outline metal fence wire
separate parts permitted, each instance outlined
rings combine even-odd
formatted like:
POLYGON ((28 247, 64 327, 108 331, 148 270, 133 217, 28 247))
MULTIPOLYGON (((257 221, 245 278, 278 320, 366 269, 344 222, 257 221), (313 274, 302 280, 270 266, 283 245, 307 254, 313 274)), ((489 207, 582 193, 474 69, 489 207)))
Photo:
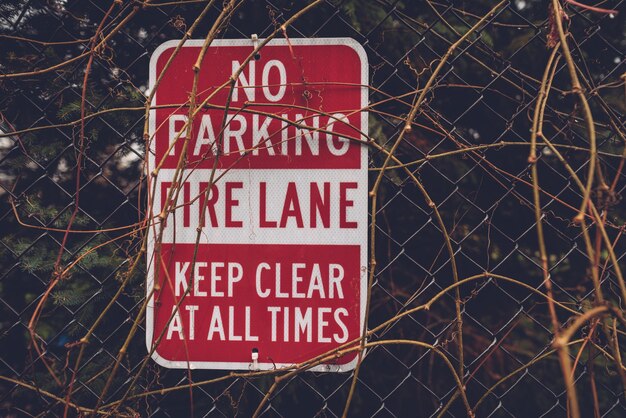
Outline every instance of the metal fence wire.
POLYGON ((2 0, 0 12, 0 416, 40 416, 337 416, 626 417, 625 320, 623 306, 626 290, 621 268, 626 254, 624 190, 626 43, 622 1, 524 0, 487 1, 409 0, 219 0, 2 0), (311 372, 304 369, 242 372, 165 369, 150 360, 145 343, 147 201, 145 163, 148 138, 145 129, 149 59, 156 47, 171 39, 249 39, 252 34, 290 38, 351 37, 363 46, 369 59, 369 157, 371 281, 366 354, 354 371, 338 373, 311 372))

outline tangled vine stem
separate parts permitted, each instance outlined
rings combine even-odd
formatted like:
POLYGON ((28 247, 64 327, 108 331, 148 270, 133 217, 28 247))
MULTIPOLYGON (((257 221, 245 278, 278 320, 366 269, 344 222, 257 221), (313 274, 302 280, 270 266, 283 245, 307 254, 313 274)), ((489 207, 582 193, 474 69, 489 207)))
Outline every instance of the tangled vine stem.
POLYGON ((520 415, 531 407, 514 402, 518 384, 531 391, 526 375, 561 389, 548 406, 576 418, 590 411, 599 418, 610 403, 618 410, 626 398, 626 368, 621 350, 626 342, 626 285, 620 264, 625 255, 623 194, 626 141, 623 111, 626 78, 611 51, 621 56, 610 36, 618 1, 592 5, 570 0, 551 0, 544 9, 503 1, 460 5, 453 1, 367 2, 318 0, 302 2, 223 0, 110 1, 100 4, 61 2, 7 2, 0 7, 0 198, 0 231, 0 261, 10 267, 0 272, 0 415, 21 411, 58 416, 204 415, 212 411, 231 416, 294 415, 304 394, 320 415, 367 415, 369 406, 401 416, 408 401, 430 416, 488 416, 503 408, 520 415), (155 292, 173 287, 166 256, 160 256, 165 227, 181 211, 199 208, 189 282, 166 317, 169 326, 191 293, 202 236, 211 233, 207 220, 210 188, 222 182, 252 154, 303 138, 280 134, 245 149, 225 168, 221 152, 209 164, 206 188, 189 197, 182 187, 201 166, 186 159, 199 117, 208 112, 221 115, 214 132, 218 149, 228 138, 229 114, 269 120, 286 128, 306 130, 315 138, 336 137, 369 148, 370 213, 365 323, 359 335, 289 367, 201 375, 192 370, 185 328, 180 349, 187 355, 187 368, 176 372, 155 366, 150 359, 165 338, 167 326, 144 348, 143 323, 155 292), (326 89, 367 89, 371 100, 361 108, 344 110, 349 119, 368 111, 370 131, 351 126, 341 133, 307 120, 291 121, 284 113, 291 111, 342 122, 323 102, 319 109, 308 101, 300 103, 232 103, 240 75, 272 39, 285 37, 293 59, 300 59, 289 36, 317 37, 350 35, 363 45, 370 61, 370 80, 360 83, 311 82, 303 71, 300 78, 272 86, 315 90, 322 100, 326 89), (261 35, 232 75, 207 88, 201 74, 214 57, 207 53, 215 39, 249 37, 248 30, 261 35), (156 104, 158 86, 170 75, 187 39, 203 39, 188 69, 191 81, 181 103, 156 104), (176 149, 175 168, 147 158, 156 135, 149 125, 151 111, 186 115, 182 129, 172 130, 165 155, 176 149), (149 89, 145 89, 144 63, 161 39, 178 39, 149 89), (348 355, 357 358, 352 375, 311 373, 348 355), (163 273, 146 296, 143 280, 146 264, 163 273), (159 203, 156 180, 168 169, 173 182, 159 203), (44 35, 38 19, 56 22, 60 29, 44 35), (605 389, 622 384, 621 394, 605 389), (6 354, 9 348, 26 355, 6 354))

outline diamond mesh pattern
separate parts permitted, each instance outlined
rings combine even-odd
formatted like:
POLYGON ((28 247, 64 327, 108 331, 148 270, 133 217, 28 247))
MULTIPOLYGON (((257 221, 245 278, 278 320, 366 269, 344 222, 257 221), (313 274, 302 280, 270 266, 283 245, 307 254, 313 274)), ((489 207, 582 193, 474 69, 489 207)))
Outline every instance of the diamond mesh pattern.
MULTIPOLYGON (((394 155, 407 166, 385 170, 373 213, 376 263, 371 290, 368 329, 395 318, 369 337, 370 346, 359 370, 348 416, 468 416, 445 358, 458 371, 459 351, 452 259, 445 243, 448 235, 460 279, 474 277, 459 288, 464 360, 462 376, 468 401, 478 417, 566 416, 568 396, 556 353, 538 244, 529 149, 532 119, 549 53, 547 42, 554 28, 547 2, 515 0, 503 5, 448 57, 419 108, 411 131, 401 133, 415 98, 451 46, 494 6, 486 1, 325 0, 280 33, 289 37, 353 37, 365 47, 370 64, 371 187, 395 141, 402 138, 394 155), (413 310, 435 298, 428 310, 413 310)), ((126 1, 112 2, 65 0, 7 0, 0 4, 0 344, 0 416, 68 416, 98 412, 129 416, 203 416, 341 417, 356 373, 299 373, 291 375, 168 370, 146 360, 143 313, 146 271, 142 252, 146 211, 144 112, 150 55, 162 41, 182 38, 209 1, 126 1), (91 68, 84 103, 84 137, 80 134, 83 79, 88 64, 91 68), (89 63, 93 38, 106 41, 89 63), (115 364, 119 365, 106 391, 105 386, 115 364), (128 350, 118 357, 129 334, 128 350)), ((624 17, 563 2, 570 49, 595 121, 599 166, 591 197, 601 214, 619 264, 624 265, 624 158, 624 17), (601 175, 610 191, 601 189, 601 175)), ((577 316, 599 303, 591 272, 596 267, 605 301, 623 314, 619 278, 591 213, 584 226, 573 223, 584 194, 557 155, 542 141, 537 162, 543 226, 554 298, 572 311, 558 308, 557 320, 565 330, 577 316), (582 228, 589 232, 598 260, 588 250, 582 228)), ((626 414, 622 381, 613 359, 614 343, 624 347, 624 328, 618 320, 616 337, 611 333, 612 318, 586 322, 571 339, 587 339, 571 346, 568 356, 577 366, 573 374, 582 416, 620 417, 626 414)), ((564 57, 557 62, 542 130, 583 183, 588 178, 590 142, 564 57)), ((218 36, 224 38, 267 37, 305 5, 281 0, 242 1, 218 36)), ((226 4, 213 2, 192 37, 204 37, 226 4)), ((597 7, 620 10, 623 1, 611 0, 597 7)))

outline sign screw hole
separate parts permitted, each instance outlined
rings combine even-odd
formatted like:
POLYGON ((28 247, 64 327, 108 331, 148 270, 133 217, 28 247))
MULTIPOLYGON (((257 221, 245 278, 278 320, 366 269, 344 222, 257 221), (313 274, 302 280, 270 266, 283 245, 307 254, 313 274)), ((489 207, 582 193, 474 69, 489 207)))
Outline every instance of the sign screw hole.
MULTIPOLYGON (((252 34, 251 39, 253 43, 253 46, 256 51, 257 48, 259 43, 257 34, 252 34)), ((258 60, 257 61, 261 59, 261 57, 260 53, 257 52, 254 56, 254 60, 258 60)))
POLYGON ((252 348, 251 354, 251 358, 252 362, 251 367, 252 370, 257 370, 259 369, 258 365, 258 361, 259 355, 258 350, 255 346, 255 348, 252 348))

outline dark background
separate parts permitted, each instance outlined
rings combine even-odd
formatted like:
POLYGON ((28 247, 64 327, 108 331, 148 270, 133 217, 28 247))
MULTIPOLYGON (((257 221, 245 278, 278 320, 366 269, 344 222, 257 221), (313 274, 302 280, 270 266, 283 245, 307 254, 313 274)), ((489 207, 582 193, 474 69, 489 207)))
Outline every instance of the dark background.
MULTIPOLYGON (((78 211, 72 229, 94 231, 132 225, 144 219, 145 202, 143 121, 149 57, 159 43, 181 38, 207 2, 141 7, 140 3, 122 1, 104 23, 105 35, 137 6, 139 10, 95 57, 87 84, 86 113, 129 106, 137 109, 109 113, 86 120, 84 144, 80 146, 79 124, 60 126, 80 119, 82 85, 87 56, 49 72, 0 80, 0 203, 0 377, 0 416, 63 416, 65 406, 48 394, 65 397, 79 348, 71 344, 84 336, 129 273, 131 280, 94 332, 76 375, 71 401, 90 409, 96 406, 117 355, 141 307, 145 291, 145 264, 128 273, 142 243, 142 231, 123 236, 134 228, 71 235, 63 246, 64 231, 74 211, 78 155, 82 153, 78 211), (119 238, 82 259, 52 291, 34 329, 47 363, 62 381, 56 384, 33 347, 27 324, 54 276, 53 266, 62 247, 60 266, 65 267, 82 254, 114 238, 119 238), (45 128, 8 136, 10 132, 41 127, 45 128), (23 222, 35 227, 19 225, 11 201, 23 222)), ((530 141, 531 119, 548 54, 549 1, 519 0, 509 2, 449 58, 419 112, 413 130, 403 138, 396 154, 403 163, 473 145, 530 141)), ((512 277, 543 292, 527 145, 503 145, 424 161, 410 167, 437 206, 451 238, 460 278, 486 272, 512 277)), ((402 128, 417 86, 422 88, 447 49, 496 3, 487 1, 327 0, 285 30, 288 37, 353 37, 365 47, 370 64, 371 103, 370 136, 389 150, 402 128)), ((375 272, 369 322, 370 328, 426 301, 453 282, 450 258, 432 208, 406 173, 398 169, 386 172, 378 198, 375 272)), ((487 276, 461 287, 466 389, 471 406, 497 381, 551 349, 552 331, 545 298, 525 288, 487 276)), ((607 214, 606 227, 621 262, 626 251, 621 235, 626 215, 622 199, 626 178, 620 167, 624 129, 624 14, 597 13, 567 4, 570 45, 594 114, 602 172, 609 185, 615 180, 613 193, 593 191, 594 203, 607 214)), ((102 403, 106 406, 130 393, 117 413, 145 416, 250 416, 274 381, 273 377, 229 377, 227 372, 165 370, 151 361, 140 371, 145 355, 143 320, 102 403), (220 377, 227 378, 188 389, 158 390, 220 377)), ((111 1, 5 0, 0 5, 0 74, 29 73, 84 54, 111 1)), ((432 350, 404 345, 383 345, 367 352, 349 416, 437 416, 457 388, 446 365, 432 350)), ((542 146, 538 164, 545 235, 556 299, 581 312, 594 304, 590 265, 579 225, 572 224, 582 194, 557 158, 542 146)), ((566 399, 562 375, 555 355, 528 366, 495 388, 477 410, 477 416, 566 416, 566 399)), ((352 378, 351 373, 331 374, 304 372, 282 382, 262 411, 264 416, 341 416, 352 378)), ((409 339, 437 346, 456 367, 457 341, 453 292, 449 292, 428 311, 408 316, 373 336, 372 340, 409 339)), ((599 351, 584 350, 575 374, 583 416, 593 416, 591 375, 597 387, 601 415, 617 418, 625 414, 623 390, 613 362, 599 351)), ((588 149, 584 120, 564 62, 561 58, 547 105, 544 133, 554 143, 588 149)), ((244 1, 217 37, 246 39, 253 33, 266 37, 308 2, 244 1)), ((600 267, 604 296, 620 308, 618 283, 602 249, 600 267)), ((589 152, 563 147, 563 155, 580 177, 586 180, 589 152)), ((217 1, 192 36, 204 38, 223 5, 217 1)), ((445 416, 466 416, 464 406, 457 399, 445 416)), ((372 149, 370 167, 381 167, 385 157, 372 149)), ((604 8, 623 10, 621 1, 602 2, 604 8)), ((597 332, 594 342, 608 350, 606 338, 597 332)), ((563 324, 572 318, 561 309, 563 324)), ((575 338, 587 336, 587 326, 575 338)))

